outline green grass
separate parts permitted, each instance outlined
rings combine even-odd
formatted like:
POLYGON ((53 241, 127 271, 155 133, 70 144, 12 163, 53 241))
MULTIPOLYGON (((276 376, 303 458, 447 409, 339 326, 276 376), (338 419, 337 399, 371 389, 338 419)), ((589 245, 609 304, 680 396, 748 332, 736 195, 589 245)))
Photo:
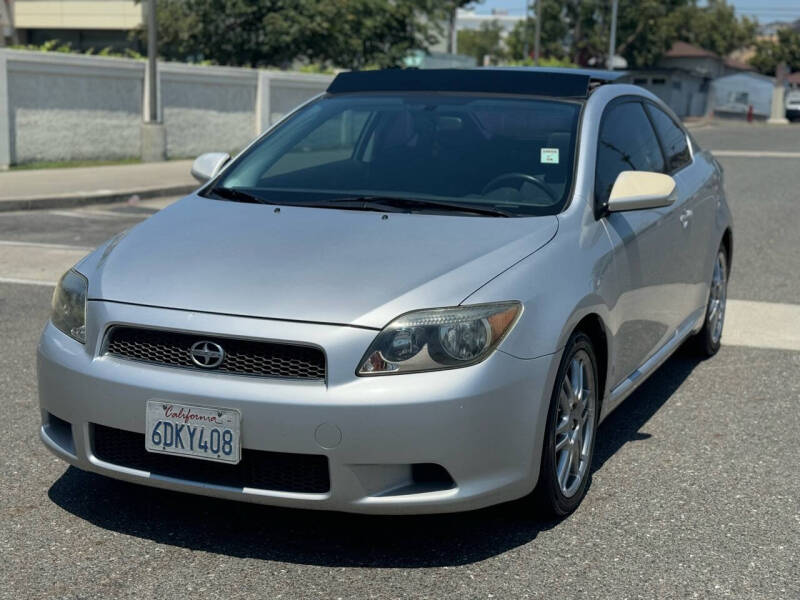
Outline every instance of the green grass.
POLYGON ((17 170, 55 169, 65 168, 84 167, 138 164, 142 162, 140 158, 125 158, 127 159, 107 160, 86 160, 64 161, 44 161, 25 163, 17 165, 11 165, 10 170, 17 170))

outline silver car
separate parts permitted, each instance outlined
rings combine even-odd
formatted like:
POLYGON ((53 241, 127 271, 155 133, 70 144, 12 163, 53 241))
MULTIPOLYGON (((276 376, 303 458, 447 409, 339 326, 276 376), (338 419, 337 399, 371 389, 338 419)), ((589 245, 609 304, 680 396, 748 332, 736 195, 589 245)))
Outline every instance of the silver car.
POLYGON ((586 493, 599 423, 688 339, 707 357, 720 347, 732 253, 732 226, 719 166, 657 97, 638 87, 610 82, 610 73, 500 69, 428 71, 400 70, 340 74, 325 94, 298 108, 233 159, 222 153, 198 158, 193 173, 207 182, 194 193, 102 245, 63 276, 54 294, 52 314, 37 348, 42 440, 53 453, 81 469, 160 488, 273 505, 367 513, 431 513, 474 509, 531 495, 540 510, 562 516, 574 511, 586 493))

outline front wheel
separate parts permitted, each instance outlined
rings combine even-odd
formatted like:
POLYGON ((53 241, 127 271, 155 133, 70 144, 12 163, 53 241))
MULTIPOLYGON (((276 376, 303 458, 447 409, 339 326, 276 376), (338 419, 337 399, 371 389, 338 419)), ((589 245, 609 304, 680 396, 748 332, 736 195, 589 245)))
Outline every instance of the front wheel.
POLYGON ((565 348, 551 399, 546 428, 539 481, 534 494, 545 511, 558 517, 566 516, 575 510, 585 495, 589 483, 598 417, 599 397, 597 363, 591 340, 583 333, 577 332, 572 334, 565 348))
POLYGON ((710 357, 716 354, 720 348, 726 308, 728 277, 728 266, 727 253, 725 247, 721 246, 716 257, 710 288, 704 324, 701 330, 695 337, 695 347, 700 354, 706 357, 710 357))

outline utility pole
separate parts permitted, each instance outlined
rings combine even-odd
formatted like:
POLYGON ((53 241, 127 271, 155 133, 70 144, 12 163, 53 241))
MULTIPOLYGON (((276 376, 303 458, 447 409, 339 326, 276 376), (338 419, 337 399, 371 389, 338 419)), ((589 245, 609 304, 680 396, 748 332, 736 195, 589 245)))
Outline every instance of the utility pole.
POLYGON ((536 0, 535 15, 536 20, 535 23, 534 55, 534 62, 538 67, 540 60, 540 52, 541 30, 542 15, 541 10, 541 0, 536 0))
POLYGON ((8 12, 5 0, 0 0, 0 48, 5 47, 6 45, 6 38, 10 36, 10 21, 7 15, 8 12))
POLYGON ((149 89, 149 111, 148 120, 153 123, 158 122, 157 97, 157 35, 156 12, 156 0, 149 0, 148 4, 147 25, 147 32, 148 79, 149 89))
POLYGON ((609 44, 609 50, 607 64, 607 70, 613 70, 614 58, 616 50, 616 34, 617 24, 618 4, 618 0, 612 0, 612 9, 609 44))
POLYGON ((14 9, 13 0, 0 0, 0 47, 5 47, 8 38, 12 44, 17 44, 18 41, 14 24, 14 9))
POLYGON ((454 1, 452 8, 451 6, 448 19, 448 29, 447 52, 451 54, 456 54, 456 30, 457 10, 457 5, 454 1))
POLYGON ((525 0, 524 18, 523 39, 523 60, 527 60, 529 57, 529 44, 528 40, 529 30, 529 0, 525 0))
POLYGON ((159 122, 158 99, 157 44, 157 14, 156 0, 148 0, 146 5, 147 11, 147 98, 148 110, 141 128, 141 146, 143 162, 154 162, 166 160, 166 131, 163 123, 159 122))

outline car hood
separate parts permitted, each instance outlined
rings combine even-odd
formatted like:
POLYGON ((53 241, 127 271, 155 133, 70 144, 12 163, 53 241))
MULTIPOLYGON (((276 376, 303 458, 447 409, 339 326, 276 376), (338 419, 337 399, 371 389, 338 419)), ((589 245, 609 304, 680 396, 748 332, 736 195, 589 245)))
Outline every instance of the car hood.
POLYGON ((77 266, 90 281, 89 298, 214 313, 381 328, 398 315, 410 310, 458 304, 493 277, 546 244, 557 232, 558 220, 553 216, 529 218, 492 218, 372 212, 234 203, 189 196, 105 243, 77 266))

